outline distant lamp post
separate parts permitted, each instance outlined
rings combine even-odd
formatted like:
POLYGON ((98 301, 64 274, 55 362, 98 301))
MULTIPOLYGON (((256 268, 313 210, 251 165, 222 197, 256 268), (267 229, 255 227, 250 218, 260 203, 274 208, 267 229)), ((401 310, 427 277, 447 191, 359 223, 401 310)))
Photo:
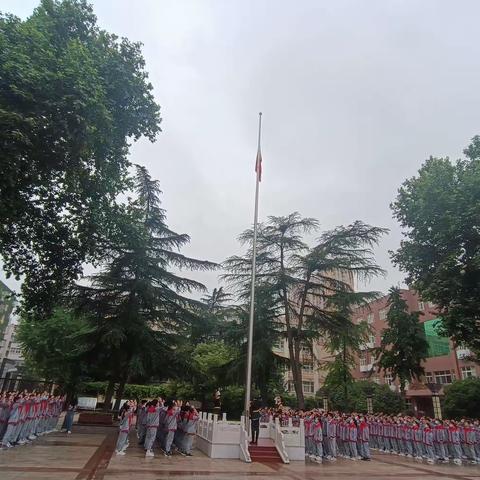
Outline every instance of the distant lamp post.
POLYGON ((432 401, 433 407, 434 417, 441 420, 442 418, 442 413, 439 392, 442 386, 435 383, 428 383, 427 386, 430 390, 432 393, 432 401))

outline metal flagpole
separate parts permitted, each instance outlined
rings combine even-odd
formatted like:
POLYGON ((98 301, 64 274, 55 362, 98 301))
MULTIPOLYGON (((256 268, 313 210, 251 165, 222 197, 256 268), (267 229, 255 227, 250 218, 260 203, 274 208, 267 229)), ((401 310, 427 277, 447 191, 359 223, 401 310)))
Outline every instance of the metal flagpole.
MULTIPOLYGON (((247 363, 245 397, 244 412, 246 423, 246 430, 248 431, 249 408, 251 393, 252 356, 253 340, 254 305, 255 299, 256 258, 257 229, 258 217, 258 207, 259 187, 261 171, 261 165, 256 164, 256 186, 255 197, 254 220, 253 238, 252 259, 252 268, 251 289, 249 322, 248 339, 247 363)), ((261 155, 260 145, 261 137, 261 124, 262 114, 260 111, 259 116, 258 143, 257 152, 257 163, 261 155)))

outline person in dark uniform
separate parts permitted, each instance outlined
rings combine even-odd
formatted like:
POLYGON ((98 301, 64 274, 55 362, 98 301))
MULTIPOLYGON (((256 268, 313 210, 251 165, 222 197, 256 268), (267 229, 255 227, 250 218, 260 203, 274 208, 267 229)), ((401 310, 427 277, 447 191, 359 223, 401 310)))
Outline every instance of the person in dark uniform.
POLYGON ((260 419, 261 415, 260 410, 260 405, 257 399, 254 399, 250 406, 250 418, 251 422, 252 440, 251 444, 257 444, 258 442, 260 423, 260 419))

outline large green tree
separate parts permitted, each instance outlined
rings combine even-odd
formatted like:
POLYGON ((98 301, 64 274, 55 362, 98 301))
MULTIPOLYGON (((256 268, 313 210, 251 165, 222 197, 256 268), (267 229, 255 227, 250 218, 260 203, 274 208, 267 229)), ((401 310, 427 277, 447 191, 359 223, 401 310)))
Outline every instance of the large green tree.
POLYGON ((38 378, 43 378, 61 385, 70 396, 74 394, 79 383, 90 376, 91 371, 89 359, 89 354, 94 345, 93 335, 95 328, 86 318, 76 315, 64 309, 56 308, 52 314, 41 322, 35 321, 28 317, 22 318, 18 327, 17 339, 23 347, 23 353, 25 360, 27 372, 38 378))
POLYGON ((324 386, 334 388, 339 385, 343 390, 343 397, 347 405, 351 390, 354 383, 352 372, 355 367, 357 358, 368 339, 371 330, 366 322, 358 324, 352 322, 353 309, 362 306, 368 309, 368 303, 380 295, 376 292, 364 292, 340 291, 330 297, 327 301, 327 305, 332 311, 332 315, 336 318, 337 328, 331 330, 324 343, 327 350, 333 358, 325 363, 327 374, 324 386))
MULTIPOLYGON (((252 358, 252 379, 253 387, 259 391, 264 402, 273 401, 273 388, 284 390, 281 376, 282 370, 287 364, 287 359, 273 351, 276 343, 284 341, 284 326, 280 320, 281 310, 281 305, 271 288, 267 285, 257 285, 255 295, 255 313, 253 327, 252 358)), ((248 346, 247 335, 250 313, 250 303, 244 303, 235 310, 234 314, 225 325, 224 332, 225 341, 237 348, 238 354, 227 366, 226 379, 244 386, 246 371, 248 346)), ((242 301, 248 300, 250 289, 247 294, 241 297, 242 301)))
POLYGON ((0 250, 7 273, 24 277, 22 291, 25 310, 44 316, 51 312, 59 291, 82 273, 82 262, 95 261, 109 249, 110 230, 114 227, 115 197, 127 187, 126 176, 129 165, 128 156, 130 143, 146 135, 152 142, 159 131, 159 108, 154 99, 139 44, 122 39, 99 28, 91 6, 84 0, 41 0, 38 8, 25 20, 6 14, 0 15, 0 250))
POLYGON ((394 215, 404 229, 404 239, 392 259, 408 274, 407 281, 421 294, 423 299, 433 302, 438 308, 447 334, 457 343, 466 343, 478 356, 480 349, 480 137, 476 136, 464 151, 466 158, 454 162, 447 158, 429 158, 419 170, 418 175, 404 182, 392 207, 394 215))
MULTIPOLYGON (((323 233, 312 248, 303 241, 303 234, 313 233, 319 229, 317 220, 310 218, 302 218, 298 212, 285 216, 270 216, 266 222, 259 225, 257 252, 258 281, 272 288, 281 306, 281 317, 284 324, 288 347, 290 364, 295 390, 300 408, 304 408, 304 400, 302 378, 302 357, 305 350, 312 349, 312 342, 333 331, 338 327, 338 319, 326 304, 327 299, 339 291, 353 291, 353 281, 358 278, 365 278, 382 273, 382 269, 375 263, 372 250, 385 230, 367 225, 359 221, 345 227, 340 227, 323 233)), ((252 240, 254 232, 250 229, 240 235, 241 242, 248 245, 249 249, 244 257, 236 256, 227 259, 225 266, 229 273, 224 277, 235 287, 244 292, 251 277, 252 240)))
POLYGON ((408 306, 401 293, 399 288, 392 287, 389 292, 388 309, 386 320, 387 328, 382 331, 381 345, 377 351, 379 358, 377 363, 378 368, 392 374, 393 379, 399 378, 401 396, 405 395, 406 382, 410 382, 424 374, 422 363, 426 359, 428 352, 428 346, 421 323, 419 321, 420 312, 409 312, 408 306))
POLYGON ((454 382, 452 385, 447 386, 445 390, 444 407, 445 413, 448 418, 454 418, 459 419, 463 417, 472 418, 478 418, 478 413, 480 409, 480 379, 476 378, 469 378, 463 380, 454 382))
POLYGON ((179 249, 189 242, 189 235, 176 233, 167 227, 165 212, 160 206, 160 191, 158 181, 152 179, 144 167, 137 166, 135 181, 136 198, 128 204, 123 225, 123 235, 110 260, 102 267, 101 271, 90 278, 91 285, 78 284, 74 290, 73 300, 79 312, 90 317, 95 324, 99 352, 106 357, 102 366, 110 383, 108 397, 112 393, 114 382, 120 382, 120 396, 122 388, 132 375, 154 361, 154 356, 166 359, 171 357, 176 347, 191 330, 191 324, 199 320, 197 312, 201 303, 186 296, 193 291, 204 291, 205 287, 200 283, 175 272, 179 270, 206 270, 216 268, 215 264, 190 258, 180 253, 179 249))

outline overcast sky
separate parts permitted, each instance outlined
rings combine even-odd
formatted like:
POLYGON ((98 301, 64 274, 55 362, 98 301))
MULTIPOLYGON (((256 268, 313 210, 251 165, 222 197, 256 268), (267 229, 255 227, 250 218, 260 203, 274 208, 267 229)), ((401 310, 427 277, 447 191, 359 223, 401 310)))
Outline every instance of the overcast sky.
MULTIPOLYGON (((154 144, 141 140, 131 150, 131 161, 146 165, 154 177, 159 179, 164 192, 163 201, 171 228, 191 234, 192 241, 186 254, 219 262, 241 250, 235 237, 253 222, 254 170, 258 112, 263 111, 263 180, 261 184, 260 218, 298 211, 303 215, 316 217, 324 230, 359 219, 392 230, 377 250, 378 261, 388 272, 387 278, 374 280, 369 287, 384 291, 402 281, 404 276, 390 264, 388 251, 397 248, 402 234, 388 207, 401 183, 416 172, 428 155, 459 157, 472 136, 480 132, 480 53, 480 1, 387 1, 332 1, 230 0, 204 1, 170 0, 93 0, 100 27, 144 44, 143 51, 157 101, 162 107, 162 132, 154 144)), ((39 2, 28 0, 0 0, 0 10, 26 18, 39 2)), ((210 288, 217 286, 217 274, 195 275, 210 288)))

